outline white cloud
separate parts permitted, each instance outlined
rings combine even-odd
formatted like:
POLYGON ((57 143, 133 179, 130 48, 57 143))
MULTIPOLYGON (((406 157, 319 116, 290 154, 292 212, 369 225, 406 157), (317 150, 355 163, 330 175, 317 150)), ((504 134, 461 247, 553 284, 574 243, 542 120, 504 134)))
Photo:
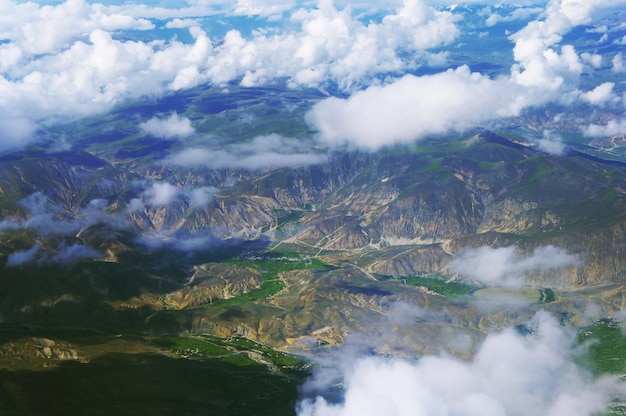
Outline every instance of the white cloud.
POLYGON ((586 101, 592 104, 597 105, 602 105, 611 102, 615 103, 615 102, 619 101, 619 97, 618 97, 613 93, 613 89, 615 84, 611 82, 606 82, 594 88, 594 90, 581 94, 581 98, 586 101))
POLYGON ((546 130, 543 135, 543 139, 539 140, 537 144, 539 150, 552 155, 560 156, 564 154, 566 147, 562 141, 560 135, 554 133, 546 130))
POLYGON ((51 256, 44 257, 40 260, 41 262, 60 263, 72 263, 82 259, 95 259, 100 258, 103 256, 95 250, 87 246, 77 243, 68 246, 62 243, 58 252, 51 256))
MULTIPOLYGON (((19 111, 14 111, 8 110, 4 117, 0 116, 0 132, 1 136, 0 143, 0 151, 22 148, 26 146, 34 141, 34 134, 37 128, 36 123, 19 113, 19 111), (14 113, 15 117, 11 117, 14 113)), ((2 90, 2 78, 0 78, 0 90, 2 90)))
POLYGON ((294 0, 238 0, 235 9, 235 13, 250 16, 256 15, 265 16, 280 14, 293 8, 296 3, 294 0))
POLYGON ((27 250, 14 252, 9 255, 6 263, 6 267, 15 267, 26 263, 34 260, 40 249, 41 248, 39 244, 35 244, 33 247, 27 250))
POLYGON ((197 20, 191 19, 184 19, 176 18, 166 23, 165 27, 169 29, 180 29, 185 28, 196 27, 200 25, 197 20))
POLYGON ((192 235, 178 235, 174 232, 162 232, 156 232, 143 236, 138 239, 139 243, 152 249, 161 249, 166 248, 173 250, 184 252, 189 252, 200 251, 219 247, 226 243, 209 233, 196 233, 192 235))
POLYGON ((128 207, 128 213, 134 213, 163 207, 176 202, 180 202, 187 205, 193 209, 201 209, 206 207, 212 200, 215 193, 220 189, 208 186, 192 187, 179 187, 166 182, 155 182, 145 188, 138 197, 130 200, 128 207))
MULTIPOLYGON (((407 0, 393 13, 386 16, 381 23, 364 23, 352 16, 349 8, 339 11, 328 1, 321 2, 318 8, 307 10, 302 8, 292 13, 291 19, 299 27, 281 32, 257 30, 246 40, 239 31, 232 30, 214 45, 207 35, 190 20, 180 20, 191 15, 204 16, 227 4, 223 2, 197 2, 183 10, 152 8, 145 6, 115 6, 91 5, 81 0, 71 0, 55 6, 39 6, 33 3, 18 4, 9 0, 2 4, 2 38, 8 40, 0 46, 0 151, 21 147, 34 141, 37 125, 79 117, 107 110, 126 99, 192 87, 202 83, 221 85, 239 79, 244 86, 259 85, 278 78, 288 78, 292 85, 316 85, 331 78, 347 89, 371 81, 379 74, 415 66, 415 52, 449 43, 459 35, 455 16, 448 12, 439 12, 416 0, 407 0), (172 19, 165 26, 178 28, 188 26, 194 42, 187 45, 172 39, 148 42, 120 40, 112 34, 120 30, 147 30, 154 26, 141 16, 172 19)), ((251 2, 240 0, 238 6, 241 13, 273 13, 291 6, 293 2, 251 2)))
POLYGON ((495 13, 490 14, 486 21, 487 26, 493 26, 501 22, 508 22, 520 20, 526 20, 543 12, 545 9, 538 7, 520 7, 512 11, 509 15, 505 16, 495 13))
POLYGON ((130 213, 139 212, 145 209, 145 206, 141 198, 133 198, 129 201, 128 210, 130 213))
POLYGON ((85 0, 70 0, 53 6, 39 6, 34 3, 28 3, 9 1, 3 1, 1 5, 2 16, 0 21, 2 29, 0 33, 1 37, 11 41, 10 46, 19 48, 23 53, 21 58, 26 59, 30 55, 38 55, 56 53, 72 44, 75 40, 96 29, 111 31, 128 29, 139 30, 148 30, 154 28, 153 24, 145 19, 137 19, 119 12, 112 8, 99 4, 90 5, 85 0))
POLYGON ((588 1, 572 0, 552 0, 547 5, 544 19, 531 22, 523 29, 510 37, 515 41, 514 54, 517 63, 512 70, 512 77, 522 85, 540 85, 550 89, 554 89, 575 79, 583 71, 580 60, 572 45, 562 45, 560 54, 554 49, 562 40, 562 36, 576 26, 589 23, 595 10, 600 8, 617 6, 619 4, 626 4, 624 0, 611 1, 607 0, 592 0, 588 1))
POLYGON ((449 266, 453 272, 468 277, 485 284, 500 286, 520 286, 524 284, 525 277, 534 271, 541 271, 581 265, 580 255, 570 254, 565 250, 551 245, 537 248, 529 255, 524 257, 519 254, 517 247, 513 246, 498 248, 484 246, 477 249, 466 249, 449 266))
POLYGON ((612 62, 612 68, 613 72, 620 73, 626 71, 626 66, 624 63, 623 56, 621 52, 620 52, 613 57, 612 62))
MULTIPOLYGON (((339 9, 332 1, 324 0, 315 5, 289 0, 278 2, 240 0, 236 3, 221 1, 191 1, 188 7, 173 9, 143 5, 106 6, 73 0, 54 6, 39 6, 34 3, 18 3, 8 0, 2 3, 0 38, 7 40, 0 47, 0 151, 21 147, 36 140, 37 127, 108 110, 124 100, 147 95, 151 96, 207 83, 220 86, 235 81, 244 86, 260 85, 279 78, 287 80, 291 87, 316 86, 331 80, 347 93, 368 85, 384 83, 381 79, 389 75, 396 77, 425 63, 442 65, 448 51, 432 50, 452 43, 460 37, 459 14, 437 10, 422 0, 391 1, 382 3, 363 1, 339 9), (286 24, 275 28, 259 28, 247 36, 233 29, 222 39, 211 39, 192 19, 216 14, 231 15, 238 13, 265 15, 279 13, 287 15, 286 24), (188 27, 194 42, 187 44, 171 39, 144 41, 123 40, 118 31, 152 29, 153 25, 147 18, 164 19, 168 28, 188 27), (371 13, 380 10, 382 14, 369 21, 354 11, 358 7, 371 13)), ((516 62, 508 84, 483 82, 487 96, 494 84, 509 91, 498 91, 497 100, 505 96, 511 101, 507 109, 518 109, 570 96, 585 62, 597 67, 598 55, 580 58, 572 46, 561 44, 563 34, 576 25, 589 22, 594 8, 618 5, 624 2, 551 0, 542 20, 534 21, 512 37, 516 62), (533 88, 520 94, 520 85, 533 88)), ((496 104, 489 100, 473 114, 465 111, 461 122, 452 124, 457 129, 486 119, 484 109, 496 104)), ((509 18, 525 18, 537 9, 517 8, 509 18)), ((443 130, 431 122, 431 128, 416 131, 413 136, 443 130)), ((449 106, 443 105, 441 113, 445 123, 449 106)), ((614 61, 614 70, 619 71, 624 67, 614 61)), ((407 141, 405 134, 397 140, 407 141)), ((460 100, 468 99, 462 92, 460 100)))
POLYGON ((319 140, 330 145, 353 144, 360 148, 375 150, 388 144, 408 143, 426 135, 443 133, 453 130, 462 130, 491 119, 516 115, 519 110, 511 92, 517 88, 504 79, 493 80, 476 73, 471 73, 466 66, 434 75, 418 77, 409 74, 388 85, 380 87, 371 87, 364 91, 356 93, 347 99, 329 98, 315 105, 307 117, 310 124, 319 130, 319 140))
POLYGON ((155 183, 143 192, 143 195, 147 204, 153 207, 160 207, 168 205, 176 200, 180 193, 180 189, 172 184, 165 182, 160 183, 155 183))
MULTIPOLYGON (((315 105, 308 115, 309 124, 319 131, 319 139, 326 144, 335 145, 345 144, 369 150, 376 150, 386 145, 412 142, 428 135, 444 133, 453 130, 463 130, 494 119, 518 115, 523 109, 553 101, 570 102, 579 97, 577 86, 584 64, 572 45, 561 45, 562 35, 577 25, 589 22, 594 8, 611 6, 615 3, 602 0, 583 3, 572 0, 553 1, 548 4, 544 19, 533 21, 509 38, 516 43, 513 50, 515 62, 508 78, 491 79, 480 74, 472 74, 464 67, 434 75, 418 77, 409 75, 383 86, 373 86, 346 99, 330 98, 315 105)), ((608 84, 583 96, 596 102, 610 99, 607 95, 608 84)), ((598 59, 588 55, 587 60, 595 63, 598 59)))
POLYGON ((189 190, 187 194, 189 201, 190 206, 194 208, 203 208, 207 206, 213 198, 214 194, 220 189, 213 187, 200 187, 189 190))
POLYGON ((239 143, 213 149, 207 148, 190 148, 168 157, 167 163, 178 166, 194 167, 203 166, 214 169, 237 168, 254 170, 267 168, 303 166, 322 163, 327 160, 327 155, 314 153, 309 144, 295 139, 286 138, 275 134, 254 137, 249 143, 239 143))
POLYGON ((593 379, 575 364, 575 332, 563 327, 547 313, 539 313, 532 324, 535 331, 530 335, 523 335, 511 328, 488 336, 472 360, 466 362, 447 356, 425 356, 416 363, 377 357, 362 357, 353 365, 344 369, 343 380, 345 390, 343 403, 331 404, 321 397, 302 401, 298 405, 298 416, 386 415, 390 416, 409 415, 432 416, 440 415, 493 416, 524 416, 533 414, 551 416, 571 415, 588 416, 602 412, 609 404, 613 389, 620 389, 616 378, 593 379))
POLYGON ((591 67, 595 69, 599 69, 602 65, 603 59, 602 55, 597 54, 583 53, 582 52, 581 57, 585 62, 586 62, 591 65, 591 67))
POLYGON ((84 208, 77 208, 70 214, 51 203, 43 193, 37 192, 19 201, 19 205, 26 209, 30 214, 24 219, 20 218, 6 219, 0 222, 0 230, 29 228, 35 230, 41 237, 56 236, 69 236, 74 235, 84 228, 100 223, 105 224, 116 230, 124 229, 127 225, 122 218, 106 212, 106 201, 98 199, 92 200, 84 208))
POLYGON ((9 255, 7 260, 6 267, 16 267, 35 260, 39 263, 72 263, 81 259, 96 259, 103 256, 95 250, 87 246, 77 243, 69 245, 61 241, 55 253, 51 255, 41 252, 41 246, 37 243, 30 249, 23 251, 14 252, 9 255))
POLYGON ((186 138, 194 134, 195 130, 188 118, 179 116, 175 111, 168 117, 164 119, 153 117, 149 120, 139 125, 142 131, 156 138, 169 139, 181 139, 186 138))
POLYGON ((616 119, 610 120, 607 124, 603 125, 593 124, 584 128, 583 132, 585 136, 593 137, 614 136, 621 136, 626 135, 626 118, 618 118, 616 119))

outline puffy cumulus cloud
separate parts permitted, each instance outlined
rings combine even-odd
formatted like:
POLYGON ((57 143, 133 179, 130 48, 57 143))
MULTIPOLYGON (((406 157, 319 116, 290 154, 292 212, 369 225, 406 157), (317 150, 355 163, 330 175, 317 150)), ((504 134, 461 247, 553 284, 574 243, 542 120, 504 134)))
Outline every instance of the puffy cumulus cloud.
POLYGON ((588 92, 581 94, 581 98, 586 101, 592 104, 597 105, 602 105, 610 103, 617 103, 620 99, 613 92, 615 84, 611 82, 607 82, 598 86, 594 89, 588 92))
POLYGON ((88 39, 77 40, 68 48, 59 53, 34 57, 30 63, 19 68, 20 73, 10 77, 0 73, 0 108, 2 112, 0 119, 0 151, 22 146, 34 140, 33 133, 37 124, 55 122, 83 116, 110 109, 115 104, 129 98, 161 93, 169 87, 188 86, 198 81, 183 72, 202 58, 202 50, 211 44, 205 35, 198 35, 194 44, 190 45, 173 42, 164 47, 139 42, 114 40, 107 31, 96 29, 89 33, 88 39))
POLYGON ((514 50, 514 55, 517 62, 512 71, 512 77, 515 82, 526 87, 538 87, 550 91, 558 90, 566 82, 573 82, 582 72, 583 66, 574 48, 570 45, 565 45, 561 47, 560 53, 552 48, 546 48, 547 44, 558 41, 555 34, 555 39, 548 40, 537 38, 518 38, 514 50))
POLYGON ((254 137, 250 142, 233 144, 218 148, 190 148, 173 155, 167 159, 167 163, 178 166, 193 167, 203 166, 213 169, 236 168, 255 170, 269 168, 303 166, 322 163, 328 159, 326 155, 313 152, 309 143, 295 139, 287 138, 275 134, 254 137))
POLYGON ((526 20, 532 17, 536 16, 544 11, 544 9, 539 7, 521 7, 515 9, 509 14, 505 16, 497 13, 490 13, 486 21, 487 26, 494 26, 501 22, 508 22, 522 20, 526 20))
POLYGON ((14 2, 9 0, 1 2, 0 33, 1 38, 10 42, 3 45, 2 51, 11 50, 24 61, 28 60, 30 56, 55 53, 71 45, 75 40, 96 29, 111 31, 132 29, 137 30, 146 30, 153 29, 154 25, 148 20, 129 16, 113 8, 98 4, 90 4, 83 0, 71 0, 55 5, 40 6, 35 3, 14 2))
POLYGON ((170 139, 181 139, 186 138, 194 134, 195 130, 188 118, 179 116, 175 111, 169 117, 162 119, 157 117, 153 117, 149 120, 140 124, 140 127, 143 132, 157 138, 170 139))
POLYGON ((336 81, 343 88, 349 89, 372 79, 376 74, 401 71, 414 66, 414 62, 402 58, 402 53, 422 51, 452 42, 461 34, 456 24, 458 17, 447 11, 437 11, 420 0, 405 0, 396 11, 383 17, 380 23, 370 23, 366 25, 351 17, 349 8, 339 11, 333 5, 331 1, 320 1, 319 8, 311 11, 301 10, 293 14, 292 19, 301 23, 302 31, 296 37, 296 50, 294 56, 298 65, 293 81, 294 84, 315 85, 324 80, 329 79, 336 81))
MULTIPOLYGON (((330 145, 346 144, 370 150, 378 150, 381 146, 412 142, 430 134, 444 133, 450 130, 461 130, 491 120, 520 114, 523 109, 553 101, 570 102, 581 97, 577 87, 585 64, 572 45, 562 44, 563 35, 577 25, 589 23, 595 8, 615 6, 614 2, 599 0, 584 2, 576 0, 551 0, 539 19, 532 21, 509 38, 514 42, 513 54, 515 62, 508 77, 493 79, 477 73, 472 75, 465 66, 434 75, 418 77, 408 75, 382 86, 373 86, 346 99, 330 98, 315 105, 308 115, 309 124, 319 131, 319 140, 330 145)), ((599 102, 607 97, 608 83, 582 97, 599 102)), ((588 65, 596 65, 597 58, 588 55, 588 65)), ((621 3, 626 4, 626 0, 617 0, 621 3)))
POLYGON ((414 415, 425 416, 448 415, 467 415, 520 416, 534 414, 557 416, 568 414, 590 416, 606 410, 613 394, 621 388, 614 376, 595 379, 575 365, 575 331, 563 327, 549 314, 541 311, 531 322, 532 334, 524 335, 511 328, 487 337, 472 360, 463 361, 447 356, 427 356, 415 362, 375 357, 361 357, 343 373, 343 383, 345 391, 342 403, 330 403, 322 397, 300 401, 296 412, 300 416, 385 415, 414 415))
POLYGON ((319 130, 319 140, 329 145, 352 144, 364 149, 375 150, 388 144, 412 142, 417 138, 432 134, 444 133, 453 130, 462 130, 487 120, 515 115, 519 110, 513 91, 517 88, 504 78, 494 80, 477 73, 471 73, 468 67, 464 66, 457 69, 433 75, 420 77, 408 75, 388 85, 371 87, 346 99, 330 98, 316 104, 307 116, 308 122, 319 130))
POLYGON ((207 186, 190 189, 187 193, 187 196, 189 200, 189 205, 193 208, 203 208, 207 206, 211 202, 216 192, 220 189, 213 187, 205 187, 207 186))
POLYGON ((520 286, 524 284, 524 278, 534 271, 543 271, 565 267, 580 266, 582 261, 579 255, 569 253, 564 249, 550 245, 536 248, 532 253, 525 257, 521 255, 515 246, 499 248, 493 248, 486 246, 475 249, 467 249, 456 258, 450 265, 450 270, 463 276, 468 277, 485 284, 500 286, 520 286))
POLYGON ((401 71, 415 66, 415 53, 451 42, 461 33, 455 24, 457 18, 449 12, 439 12, 417 0, 405 0, 396 11, 385 16, 380 23, 371 22, 366 24, 351 14, 351 8, 337 9, 331 1, 323 0, 313 9, 300 8, 290 15, 290 20, 299 27, 295 30, 277 34, 259 30, 252 39, 245 39, 238 30, 227 33, 223 42, 209 58, 205 76, 217 85, 241 77, 243 86, 258 85, 279 77, 288 78, 292 86, 316 86, 325 81, 331 80, 339 84, 340 88, 347 90, 371 82, 378 74, 401 71))
POLYGON ((583 53, 581 55, 582 60, 587 63, 593 68, 595 69, 599 69, 602 65, 603 59, 602 55, 597 54, 583 53))
POLYGON ((145 190, 143 194, 145 198, 147 204, 153 207, 160 207, 165 206, 175 201, 180 193, 180 189, 172 184, 164 182, 165 183, 154 183, 152 186, 145 190))
MULTIPOLYGON (((36 123, 32 120, 16 111, 8 110, 4 115, 4 117, 0 116, 0 151, 21 148, 26 146, 34 140, 34 135, 37 129, 36 123)), ((0 88, 1 90, 2 79, 0 79, 0 88)))
POLYGON ((513 51, 516 64, 512 69, 512 76, 516 82, 526 86, 540 86, 547 89, 556 89, 576 78, 582 71, 582 65, 579 56, 571 45, 562 45, 559 52, 556 47, 562 40, 562 36, 574 27, 591 22, 594 11, 601 8, 614 7, 626 4, 626 0, 592 0, 588 1, 574 0, 551 0, 546 7, 544 19, 532 21, 524 28, 510 37, 516 43, 513 51))
POLYGON ((590 137, 617 136, 621 136, 626 135, 626 119, 622 118, 618 118, 609 121, 606 125, 593 124, 588 126, 583 129, 584 135, 590 137))
POLYGON ((293 0, 237 0, 235 8, 235 13, 250 16, 256 15, 265 16, 280 14, 291 9, 295 6, 296 2, 293 0))
POLYGON ((543 138, 537 142, 537 148, 541 151, 553 155, 560 156, 564 154, 566 147, 562 140, 561 136, 550 131, 545 130, 543 134, 543 138))
POLYGON ((626 66, 625 66, 622 53, 621 52, 617 54, 612 58, 612 68, 613 72, 620 73, 626 71, 626 66))
POLYGON ((213 187, 206 186, 196 187, 179 187, 166 182, 156 182, 146 187, 137 198, 131 199, 128 206, 128 212, 133 213, 157 208, 161 208, 171 204, 180 202, 188 206, 193 209, 199 209, 204 208, 212 201, 214 194, 220 189, 213 187))
MULTIPOLYGON (((70 0, 54 6, 40 6, 34 3, 17 3, 9 0, 1 3, 0 34, 3 40, 0 49, 0 151, 22 147, 34 141, 37 126, 108 110, 114 105, 130 98, 188 88, 204 83, 222 85, 236 80, 245 86, 259 85, 280 78, 288 78, 292 86, 315 85, 331 79, 346 89, 369 83, 382 73, 397 72, 414 67, 422 51, 454 41, 460 32, 455 23, 458 18, 449 12, 436 10, 419 0, 406 0, 379 22, 364 23, 352 14, 349 7, 339 11, 329 0, 321 1, 318 7, 298 9, 289 15, 293 25, 286 25, 280 30, 256 30, 247 38, 234 29, 214 43, 189 17, 205 16, 215 12, 214 7, 225 7, 226 2, 192 2, 189 8, 178 10, 138 5, 116 6, 91 5, 82 0, 70 0), (187 44, 174 40, 135 41, 113 36, 116 31, 152 29, 154 25, 144 17, 168 19, 168 28, 188 27, 194 41, 187 44)), ((231 12, 254 14, 278 13, 294 6, 293 1, 274 2, 240 0, 231 12)))
MULTIPOLYGON (((4 40, 0 47, 0 151, 22 147, 36 140, 38 126, 104 111, 127 99, 161 94, 203 84, 222 85, 237 81, 244 86, 257 86, 281 78, 293 87, 316 86, 329 81, 336 83, 343 92, 352 92, 372 84, 379 85, 424 63, 444 65, 447 54, 438 49, 455 41, 460 37, 459 18, 453 7, 436 9, 423 0, 398 0, 378 4, 366 0, 341 8, 329 0, 314 3, 283 0, 279 2, 240 0, 236 2, 197 0, 180 9, 136 5, 106 6, 74 0, 52 6, 7 1, 1 3, 0 36, 4 40), (248 35, 233 29, 220 39, 211 39, 193 19, 216 14, 231 14, 286 15, 285 25, 254 30, 248 35), (165 28, 188 28, 193 39, 188 43, 179 42, 175 38, 148 41, 131 39, 130 31, 154 28, 149 18, 166 20, 165 28), (370 14, 371 21, 355 12, 356 6, 370 14)), ((480 103, 474 111, 463 109, 459 122, 452 120, 451 129, 457 129, 488 119, 514 114, 525 107, 544 103, 548 100, 569 98, 584 65, 597 66, 597 57, 581 58, 571 45, 561 45, 562 35, 575 26, 589 22, 595 8, 625 4, 626 0, 551 0, 540 20, 533 21, 513 36, 515 63, 507 82, 457 73, 456 78, 446 73, 426 79, 438 85, 447 77, 461 87, 459 97, 444 89, 448 96, 438 102, 426 98, 423 103, 442 106, 428 126, 412 132, 413 138, 443 130, 439 125, 450 121, 448 111, 457 109, 453 103, 480 103), (469 100, 467 92, 477 93, 476 101, 469 100), (505 109, 487 116, 489 108, 505 109), (511 102, 498 108, 505 98, 511 102), (463 76, 467 84, 460 85, 463 76)), ((394 127, 388 140, 381 134, 381 143, 406 142, 411 132, 398 133, 394 127)), ((321 135, 332 141, 348 140, 359 144, 360 140, 332 138, 337 132, 323 130, 321 135)), ((523 8, 510 18, 519 18, 537 12, 531 8, 523 8)), ((395 117, 399 124, 410 123, 414 113, 404 110, 405 118, 395 117)), ((355 117, 360 117, 357 106, 345 101, 355 117)), ((381 146, 365 138, 365 147, 376 148, 381 146)), ((313 116, 326 130, 329 123, 313 116)), ((614 69, 619 72, 623 66, 614 61, 614 69)), ((338 109, 337 101, 327 105, 338 109)), ((343 129, 349 121, 342 120, 340 124, 343 129)), ((410 82, 403 78, 400 85, 410 82)))
POLYGON ((166 23, 165 27, 169 29, 178 29, 196 27, 200 26, 199 22, 193 19, 184 19, 176 18, 166 23))
POLYGON ((70 0, 55 6, 39 6, 33 3, 20 4, 9 1, 2 3, 2 37, 5 41, 0 48, 0 151, 21 147, 35 140, 34 134, 39 123, 62 121, 103 111, 128 98, 161 93, 170 87, 189 85, 196 81, 183 74, 205 57, 210 42, 205 35, 195 32, 195 43, 187 45, 174 41, 168 42, 158 41, 150 42, 114 40, 112 33, 121 30, 153 29, 153 24, 146 20, 129 16, 120 8, 103 6, 98 4, 90 5, 81 0, 70 0), (177 80, 180 71, 183 80, 177 80))

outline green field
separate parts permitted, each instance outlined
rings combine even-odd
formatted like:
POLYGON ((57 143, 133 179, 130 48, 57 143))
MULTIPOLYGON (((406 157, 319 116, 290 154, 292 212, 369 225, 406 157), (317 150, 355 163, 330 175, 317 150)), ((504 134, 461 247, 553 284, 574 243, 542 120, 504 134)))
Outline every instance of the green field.
POLYGON ((588 355, 589 361, 583 364, 588 365, 593 372, 598 375, 603 373, 620 374, 626 374, 626 337, 624 334, 621 322, 611 319, 603 319, 598 321, 591 326, 580 331, 578 338, 579 343, 583 343, 588 346, 588 355))
POLYGON ((447 297, 456 297, 466 295, 477 288, 464 283, 449 281, 436 277, 414 276, 401 277, 378 275, 376 276, 382 280, 392 280, 401 282, 408 285, 422 287, 447 297))
POLYGON ((230 260, 229 263, 243 267, 250 267, 258 270, 262 272, 263 283, 257 288, 235 297, 226 299, 218 299, 207 306, 220 306, 241 304, 267 298, 274 295, 279 292, 285 287, 285 283, 280 279, 280 273, 298 270, 327 270, 332 267, 317 258, 302 258, 296 253, 291 253, 269 252, 267 253, 260 253, 249 258, 238 258, 230 260))
POLYGON ((421 277, 408 277, 405 279, 407 284, 417 286, 421 286, 447 297, 452 297, 465 295, 471 291, 473 287, 463 283, 455 282, 448 282, 437 278, 421 277))

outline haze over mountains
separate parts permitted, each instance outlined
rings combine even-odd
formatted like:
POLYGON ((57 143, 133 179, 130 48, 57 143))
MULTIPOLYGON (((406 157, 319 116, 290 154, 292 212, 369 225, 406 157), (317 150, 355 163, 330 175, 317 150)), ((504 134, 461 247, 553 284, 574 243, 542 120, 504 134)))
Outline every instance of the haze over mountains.
POLYGON ((10 414, 36 414, 50 408, 53 394, 35 399, 39 387, 56 378, 93 380, 93 389, 68 382, 90 401, 61 394, 59 412, 116 412, 126 414, 185 411, 189 413, 338 415, 347 414, 598 414, 623 411, 621 336, 626 270, 626 149, 624 139, 624 2, 566 0, 510 5, 471 2, 455 5, 414 0, 379 2, 205 2, 105 5, 75 0, 47 5, 7 1, 0 6, 0 241, 0 361, 5 382, 0 392, 0 407, 10 414), (174 377, 170 391, 160 393, 158 374, 174 377), (285 351, 315 363, 313 371, 285 351), (216 391, 213 378, 225 382, 216 391))

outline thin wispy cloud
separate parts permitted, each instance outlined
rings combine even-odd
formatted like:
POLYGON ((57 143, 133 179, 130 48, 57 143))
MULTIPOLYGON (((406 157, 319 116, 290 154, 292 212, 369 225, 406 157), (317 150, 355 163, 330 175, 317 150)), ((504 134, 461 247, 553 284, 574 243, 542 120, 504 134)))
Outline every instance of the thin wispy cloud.
POLYGON ((174 154, 166 160, 166 164, 185 167, 204 167, 212 169, 219 169, 232 168, 253 170, 269 168, 292 167, 320 164, 327 160, 327 155, 314 150, 311 142, 283 137, 277 134, 258 136, 247 142, 238 143, 209 148, 203 147, 192 147, 174 154))
POLYGON ((16 267, 31 263, 42 264, 56 263, 59 264, 71 264, 83 259, 99 259, 103 257, 98 251, 88 246, 78 243, 68 244, 62 241, 57 247, 49 251, 44 251, 39 243, 34 245, 29 249, 13 252, 8 255, 5 267, 16 267))
POLYGON ((20 266, 24 264, 32 261, 35 259, 41 248, 39 244, 35 244, 30 249, 19 251, 14 252, 9 254, 6 263, 6 267, 13 267, 20 266))
POLYGON ((107 204, 105 200, 99 199, 90 200, 86 206, 77 208, 71 215, 54 204, 41 192, 36 192, 18 202, 27 212, 25 217, 6 218, 0 224, 0 230, 15 229, 31 229, 37 232, 41 237, 57 236, 62 237, 75 235, 82 229, 100 223, 105 224, 112 229, 117 230, 125 229, 128 225, 122 217, 106 212, 107 204))
POLYGON ((569 253, 564 249, 553 246, 545 246, 536 248, 533 252, 527 255, 522 255, 517 247, 513 246, 498 248, 486 246, 476 249, 465 249, 450 265, 450 270, 461 275, 489 285, 518 287, 524 285, 526 277, 531 273, 567 267, 575 267, 582 265, 582 260, 579 255, 569 253))
POLYGON ((133 213, 146 210, 151 210, 165 207, 177 203, 193 209, 198 209, 205 208, 212 200, 214 195, 219 189, 214 187, 206 186, 179 186, 166 182, 154 182, 145 185, 137 197, 130 200, 128 206, 128 212, 133 213))

